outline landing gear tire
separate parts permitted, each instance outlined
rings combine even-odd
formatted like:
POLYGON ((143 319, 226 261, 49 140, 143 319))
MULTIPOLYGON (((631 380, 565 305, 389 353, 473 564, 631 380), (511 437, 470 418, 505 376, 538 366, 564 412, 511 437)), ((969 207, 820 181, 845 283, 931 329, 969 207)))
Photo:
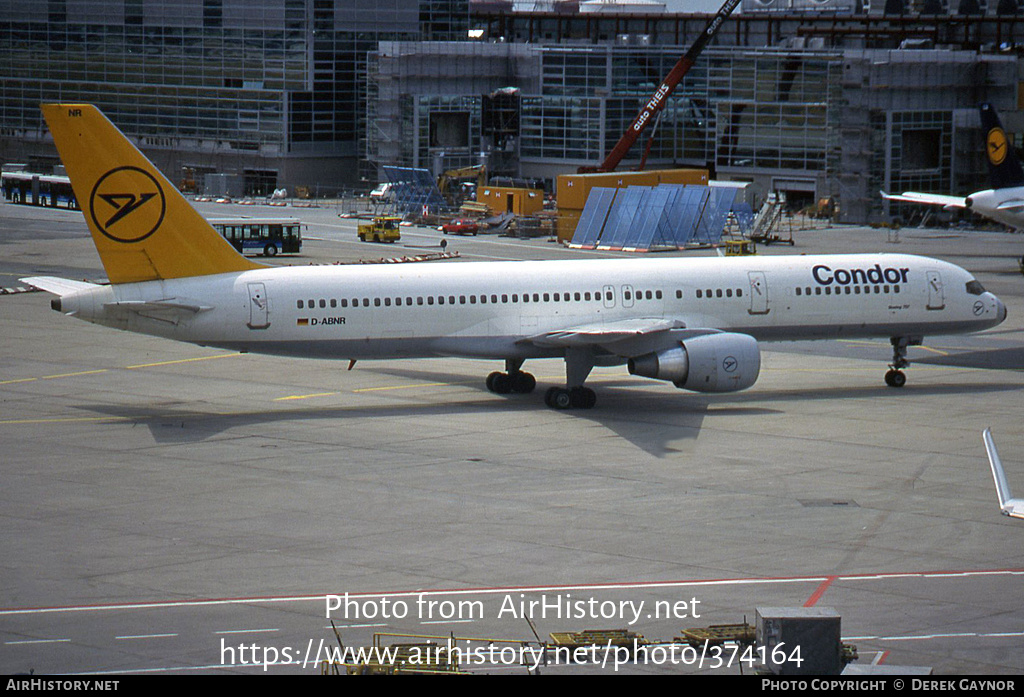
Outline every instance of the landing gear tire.
POLYGON ((511 387, 512 391, 518 394, 527 394, 532 393, 536 386, 536 379, 532 374, 525 372, 516 372, 511 378, 511 387))
POLYGON ((572 401, 570 393, 568 389, 557 387, 550 387, 545 396, 545 402, 547 406, 558 409, 569 409, 572 405, 572 401))
POLYGON ((580 386, 570 389, 570 396, 573 408, 592 409, 596 403, 596 393, 589 388, 580 386))
POLYGON ((545 396, 546 405, 553 408, 562 410, 572 408, 591 409, 596 403, 596 393, 591 389, 584 387, 576 387, 568 389, 556 386, 548 389, 545 396))
POLYGON ((920 346, 924 337, 916 336, 891 337, 890 342, 893 348, 893 356, 892 361, 889 365, 889 370, 885 375, 885 381, 888 386, 896 388, 904 387, 906 381, 906 377, 902 370, 911 364, 907 357, 907 350, 909 346, 920 346))
POLYGON ((522 394, 527 394, 533 391, 536 385, 536 379, 532 374, 525 372, 516 372, 512 374, 504 373, 495 371, 489 374, 486 380, 486 386, 489 391, 499 394, 507 394, 511 393, 522 394))
POLYGON ((499 394, 509 394, 512 390, 512 380, 507 374, 499 372, 493 372, 488 377, 486 381, 486 385, 489 391, 499 394))
POLYGON ((885 381, 888 386, 896 388, 903 387, 906 382, 906 376, 901 370, 892 369, 885 373, 885 381))

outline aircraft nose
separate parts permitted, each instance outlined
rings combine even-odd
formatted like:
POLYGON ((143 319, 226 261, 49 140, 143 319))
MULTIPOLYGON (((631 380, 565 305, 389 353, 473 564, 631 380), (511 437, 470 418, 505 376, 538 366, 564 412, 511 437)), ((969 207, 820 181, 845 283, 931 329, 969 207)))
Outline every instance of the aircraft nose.
POLYGON ((997 319, 997 324, 1003 322, 1007 317, 1007 310, 1006 306, 998 297, 993 294, 989 293, 991 295, 992 303, 992 308, 997 319))

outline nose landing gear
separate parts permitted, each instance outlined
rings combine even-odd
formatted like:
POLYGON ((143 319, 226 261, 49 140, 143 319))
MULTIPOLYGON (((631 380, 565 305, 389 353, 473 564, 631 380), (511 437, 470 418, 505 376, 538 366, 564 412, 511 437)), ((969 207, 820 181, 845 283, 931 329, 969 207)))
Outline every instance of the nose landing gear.
POLYGON ((893 358, 885 375, 885 382, 888 386, 896 388, 903 387, 906 382, 906 376, 902 370, 910 365, 910 361, 906 358, 908 347, 921 345, 923 341, 923 337, 892 337, 890 341, 893 348, 893 358))

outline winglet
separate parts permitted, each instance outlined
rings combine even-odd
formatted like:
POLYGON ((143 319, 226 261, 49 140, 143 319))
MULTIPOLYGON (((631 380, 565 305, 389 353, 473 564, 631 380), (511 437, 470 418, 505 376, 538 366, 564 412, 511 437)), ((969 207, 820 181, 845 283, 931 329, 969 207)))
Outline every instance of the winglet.
POLYGON ((210 226, 166 178, 95 106, 87 104, 43 104, 42 109, 108 277, 113 284, 215 274, 264 268, 242 256, 210 226))
POLYGON ((1002 513, 1013 517, 1024 518, 1024 500, 1012 498, 1012 494, 1006 478, 1004 469, 992 438, 990 429, 986 428, 983 432, 983 438, 993 476, 1002 513))

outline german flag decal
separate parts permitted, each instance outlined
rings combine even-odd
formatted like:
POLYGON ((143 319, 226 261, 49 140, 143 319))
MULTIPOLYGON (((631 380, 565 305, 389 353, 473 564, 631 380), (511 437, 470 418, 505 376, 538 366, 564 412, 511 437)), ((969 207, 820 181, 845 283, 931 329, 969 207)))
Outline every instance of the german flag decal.
POLYGON ((309 319, 307 318, 298 318, 297 321, 297 325, 300 326, 308 326, 309 324, 309 319))

